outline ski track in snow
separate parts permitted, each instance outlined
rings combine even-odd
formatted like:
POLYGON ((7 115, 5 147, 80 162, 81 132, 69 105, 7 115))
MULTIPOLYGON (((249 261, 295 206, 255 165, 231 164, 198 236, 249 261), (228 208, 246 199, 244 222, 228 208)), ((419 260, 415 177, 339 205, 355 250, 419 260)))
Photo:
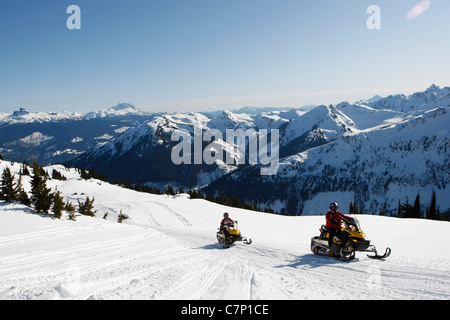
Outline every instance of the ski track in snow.
MULTIPOLYGON (((243 299, 417 299, 450 299, 450 277, 447 269, 436 269, 409 262, 405 265, 398 259, 381 261, 368 259, 360 252, 352 262, 343 262, 309 253, 292 252, 279 247, 255 243, 251 245, 237 244, 229 249, 224 249, 199 230, 194 230, 164 227, 150 218, 153 227, 123 226, 124 234, 113 224, 104 221, 101 225, 85 225, 81 227, 59 226, 41 230, 0 237, 0 248, 3 253, 16 247, 31 249, 13 254, 2 255, 0 259, 0 299, 243 299), (102 232, 104 238, 100 239, 94 236, 98 232, 102 232), (52 242, 64 244, 56 247, 52 242)), ((185 227, 188 220, 180 219, 185 227)), ((162 205, 168 212, 174 212, 162 205)))
POLYGON ((164 204, 165 203, 156 202, 156 204, 157 204, 162 207, 162 208, 166 210, 171 214, 175 216, 184 226, 192 226, 188 219, 187 219, 183 216, 179 214, 175 211, 171 209, 168 205, 164 204))
POLYGON ((317 235, 319 226, 324 222, 324 217, 285 217, 220 206, 203 200, 151 195, 125 190, 115 186, 70 179, 58 188, 69 200, 74 190, 83 190, 90 195, 94 195, 98 218, 77 217, 77 221, 59 220, 33 214, 25 206, 0 203, 0 299, 170 299, 205 300, 336 299, 450 299, 450 257, 445 247, 449 241, 450 227, 449 223, 367 216, 360 217, 362 227, 381 252, 387 244, 392 247, 392 254, 387 260, 374 260, 367 258, 365 253, 358 252, 354 261, 344 262, 329 257, 312 255, 309 246, 311 236, 317 235), (243 234, 254 241, 250 246, 239 242, 227 250, 216 242, 215 233, 225 210, 237 221, 243 234), (436 237, 436 245, 432 247, 422 240, 431 236, 436 237), (120 211, 129 216, 121 225, 116 218, 120 211), (108 220, 99 219, 108 211, 108 220), (81 184, 78 189, 74 188, 75 183, 81 184))

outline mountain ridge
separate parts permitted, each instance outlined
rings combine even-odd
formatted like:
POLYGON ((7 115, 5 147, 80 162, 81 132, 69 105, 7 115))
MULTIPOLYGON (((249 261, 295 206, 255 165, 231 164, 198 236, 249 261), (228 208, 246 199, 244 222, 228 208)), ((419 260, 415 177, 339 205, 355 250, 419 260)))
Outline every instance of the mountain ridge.
MULTIPOLYGON (((433 188, 442 194, 448 183, 449 134, 447 127, 450 104, 450 88, 433 85, 424 91, 414 93, 408 96, 401 94, 358 101, 354 103, 344 102, 334 105, 323 105, 307 110, 300 109, 280 110, 258 113, 236 113, 226 110, 213 115, 199 112, 162 113, 152 114, 141 111, 133 105, 124 103, 100 112, 87 113, 90 117, 69 119, 57 115, 47 123, 65 134, 65 142, 58 142, 59 134, 53 129, 40 130, 44 117, 38 113, 38 121, 30 123, 11 123, 0 118, 0 131, 23 126, 27 128, 20 137, 15 129, 14 141, 0 141, 0 151, 10 158, 11 152, 21 148, 30 153, 30 146, 24 146, 17 142, 27 137, 35 137, 36 145, 31 150, 37 155, 47 152, 46 161, 61 159, 69 165, 92 168, 116 181, 125 178, 133 183, 166 184, 188 188, 201 188, 211 194, 223 192, 231 196, 236 193, 245 201, 256 201, 262 206, 277 207, 279 212, 294 214, 313 214, 306 211, 310 203, 322 193, 338 194, 347 193, 344 207, 351 199, 370 212, 382 210, 392 215, 402 192, 398 181, 409 181, 413 184, 406 193, 411 199, 420 190, 424 190, 427 198, 433 188), (189 134, 192 142, 195 127, 204 131, 210 129, 219 130, 225 138, 226 129, 279 130, 280 142, 280 169, 277 175, 264 178, 258 175, 260 165, 243 165, 229 164, 219 161, 210 166, 204 164, 178 165, 172 163, 170 151, 178 143, 170 139, 175 131, 189 134), (371 178, 383 184, 384 196, 379 192, 373 197, 367 193, 380 188, 372 185, 371 178), (422 170, 413 180, 405 158, 422 170), (326 187, 326 177, 331 175, 332 187, 326 187), (65 131, 72 125, 71 136, 65 131), (372 170, 377 167, 384 166, 384 170, 372 170), (263 197, 259 197, 255 189, 260 190, 263 197), (436 173, 441 175, 440 181, 435 177, 436 173), (90 125, 90 130, 81 128, 90 125), (84 130, 87 135, 78 134, 84 130)), ((14 116, 23 120, 31 119, 30 112, 22 109, 14 116)), ((227 151, 235 147, 222 139, 220 143, 227 151)), ((202 151, 210 142, 203 142, 202 151)), ((450 203, 442 202, 443 206, 450 207, 450 203)))

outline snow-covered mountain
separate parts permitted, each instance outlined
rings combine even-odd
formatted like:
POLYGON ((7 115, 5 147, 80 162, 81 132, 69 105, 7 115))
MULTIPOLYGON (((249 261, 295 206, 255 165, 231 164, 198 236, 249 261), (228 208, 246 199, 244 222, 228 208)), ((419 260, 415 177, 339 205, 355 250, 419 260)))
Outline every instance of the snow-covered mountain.
POLYGON ((430 199, 433 189, 437 193, 440 205, 444 210, 450 206, 446 190, 449 180, 449 142, 448 123, 450 100, 450 88, 440 88, 434 85, 424 91, 409 96, 399 95, 353 103, 344 102, 336 105, 319 106, 311 110, 274 111, 267 113, 256 114, 234 113, 227 110, 213 117, 198 113, 183 113, 168 115, 161 115, 73 160, 69 165, 91 167, 118 180, 122 175, 135 182, 169 182, 187 187, 203 187, 208 194, 222 192, 231 196, 237 194, 239 198, 250 202, 255 201, 264 206, 274 207, 276 211, 292 214, 317 214, 319 202, 325 198, 336 197, 335 201, 341 201, 344 208, 354 201, 367 212, 395 214, 399 200, 404 201, 407 195, 411 201, 420 192, 423 199, 430 199), (174 144, 170 139, 171 132, 183 130, 192 134, 195 127, 218 129, 225 135, 225 129, 280 129, 280 168, 277 175, 265 177, 260 175, 259 166, 235 166, 216 163, 212 166, 198 165, 174 165, 170 159, 170 151, 174 144), (134 163, 132 172, 123 171, 127 163, 134 163))
MULTIPOLYGON (((110 109, 62 120, 60 115, 51 121, 31 121, 30 113, 22 109, 15 115, 3 116, 3 123, 0 127, 0 153, 9 159, 18 161, 35 157, 43 164, 66 161, 69 166, 92 168, 114 180, 124 179, 132 182, 202 188, 208 193, 236 194, 243 200, 274 208, 278 212, 293 214, 316 214, 320 212, 321 202, 331 198, 342 203, 343 209, 355 201, 368 212, 395 214, 399 200, 404 201, 408 195, 410 202, 419 192, 424 203, 430 199, 432 191, 436 192, 439 206, 444 210, 450 207, 447 189, 449 180, 449 137, 448 126, 450 103, 450 89, 433 85, 424 91, 407 96, 401 94, 358 101, 354 103, 344 102, 334 105, 256 113, 254 108, 248 108, 250 113, 225 111, 212 114, 192 112, 180 113, 147 114, 128 104, 121 104, 110 109), (278 175, 261 177, 259 165, 237 165, 216 161, 213 165, 199 164, 174 164, 171 158, 171 150, 178 143, 170 140, 174 132, 188 133, 193 141, 194 128, 203 130, 218 129, 224 137, 217 142, 226 150, 234 149, 234 144, 225 141, 226 129, 261 130, 279 129, 280 142, 280 164, 278 175)), ((202 150, 208 145, 204 141, 202 150)))
POLYGON ((15 124, 38 123, 61 121, 76 120, 82 120, 88 118, 106 118, 126 116, 126 117, 141 116, 148 116, 153 114, 142 111, 133 105, 128 103, 121 103, 114 106, 103 110, 84 113, 72 112, 73 111, 53 112, 41 112, 29 111, 24 108, 19 108, 19 110, 15 111, 12 114, 0 113, 0 125, 15 124))
POLYGON ((115 117, 119 117, 123 116, 130 117, 148 116, 152 114, 141 110, 135 106, 131 104, 127 103, 121 103, 117 105, 100 111, 90 112, 86 113, 83 117, 88 118, 96 118, 115 117))
POLYGON ((108 109, 84 114, 73 112, 34 112, 21 108, 11 114, 0 114, 0 153, 6 158, 16 161, 30 161, 35 158, 42 165, 68 161, 92 148, 120 135, 129 128, 134 127, 154 116, 153 114, 143 112, 129 104, 123 103, 108 109))
POLYGON ((68 120, 79 119, 83 117, 83 114, 75 112, 66 111, 62 112, 35 112, 29 111, 24 108, 19 108, 19 110, 15 111, 11 114, 4 113, 0 114, 0 123, 2 126, 8 124, 15 124, 36 123, 40 123, 54 121, 68 120))
POLYGON ((314 109, 302 116, 292 120, 280 128, 282 141, 289 149, 281 160, 278 175, 271 177, 260 176, 255 168, 247 168, 228 175, 210 184, 206 189, 209 193, 218 190, 228 193, 237 193, 244 199, 264 203, 283 212, 293 214, 317 214, 323 212, 322 203, 328 199, 336 199, 346 210, 353 201, 368 212, 395 214, 399 200, 405 201, 408 196, 411 202, 418 193, 428 202, 431 197, 432 190, 436 192, 441 208, 446 209, 450 207, 448 192, 450 165, 450 137, 448 124, 450 120, 450 88, 441 89, 433 85, 424 92, 416 93, 408 97, 402 95, 392 96, 364 105, 359 102, 355 104, 343 103, 333 106, 322 106, 314 109), (305 140, 309 143, 316 142, 309 148, 300 146, 305 140))
MULTIPOLYGON (((171 140, 172 134, 176 132, 185 133, 191 136, 192 144, 195 129, 205 131, 211 129, 219 130, 222 134, 222 138, 218 142, 226 149, 234 148, 225 139, 227 129, 240 129, 245 130, 258 128, 276 129, 300 113, 294 110, 289 112, 279 111, 267 114, 250 115, 246 114, 235 114, 229 111, 225 111, 213 117, 197 112, 168 114, 158 115, 134 128, 130 129, 119 137, 111 140, 68 162, 69 166, 79 166, 87 168, 93 168, 114 180, 127 179, 132 182, 149 183, 170 183, 190 188, 204 186, 237 168, 235 165, 228 165, 221 161, 216 161, 213 165, 199 164, 184 164, 178 165, 174 164, 171 158, 172 148, 180 142, 171 140), (128 166, 131 162, 134 166, 128 166)), ((206 147, 208 143, 204 142, 202 148, 206 147)))
MULTIPOLYGON (((35 214, 31 208, 20 204, 0 202, 0 300, 135 300, 186 300, 186 306, 193 300, 251 300, 358 299, 419 299, 446 300, 450 299, 450 253, 447 247, 450 240, 450 226, 448 222, 417 219, 403 219, 367 215, 357 216, 368 238, 381 251, 390 246, 392 255, 385 260, 372 260, 360 251, 352 262, 342 262, 331 257, 317 256, 310 251, 310 238, 318 234, 318 230, 324 222, 324 216, 304 217, 289 217, 225 207, 202 199, 190 199, 185 193, 174 196, 148 194, 134 191, 94 179, 84 180, 76 170, 55 165, 44 168, 47 172, 58 171, 68 180, 47 180, 47 186, 60 192, 64 199, 76 205, 79 199, 82 203, 87 197, 94 198, 95 218, 78 215, 74 221, 69 220, 66 211, 60 220, 50 214, 35 214), (239 244, 225 251, 217 242, 215 233, 225 211, 229 212, 232 219, 239 221, 240 231, 254 241, 250 246, 239 244), (129 218, 118 224, 118 217, 121 213, 129 218), (433 239, 432 245, 423 239, 433 239)), ((0 172, 8 166, 18 179, 21 164, 0 160, 0 172)), ((30 176, 24 175, 21 182, 26 192, 30 191, 30 176)), ((181 309, 172 310, 166 313, 180 315, 181 309)), ((269 308, 270 315, 275 311, 269 308)))

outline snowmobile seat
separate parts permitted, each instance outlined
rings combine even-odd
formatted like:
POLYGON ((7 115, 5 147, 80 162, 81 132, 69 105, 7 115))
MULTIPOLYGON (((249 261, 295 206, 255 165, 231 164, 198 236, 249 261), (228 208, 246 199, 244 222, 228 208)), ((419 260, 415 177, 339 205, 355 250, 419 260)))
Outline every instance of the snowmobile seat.
POLYGON ((319 228, 320 234, 320 238, 322 239, 326 239, 327 233, 327 229, 326 225, 322 225, 320 229, 319 228))

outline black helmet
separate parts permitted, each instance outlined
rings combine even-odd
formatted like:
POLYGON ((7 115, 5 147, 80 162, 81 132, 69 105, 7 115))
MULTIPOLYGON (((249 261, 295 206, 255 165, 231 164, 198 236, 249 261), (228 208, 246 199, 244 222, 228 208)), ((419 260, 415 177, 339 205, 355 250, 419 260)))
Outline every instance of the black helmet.
POLYGON ((226 211, 223 215, 224 219, 225 218, 229 217, 229 213, 227 212, 226 211))
POLYGON ((332 211, 333 209, 334 207, 336 211, 338 208, 338 203, 337 202, 333 202, 331 203, 330 203, 329 207, 332 211))

